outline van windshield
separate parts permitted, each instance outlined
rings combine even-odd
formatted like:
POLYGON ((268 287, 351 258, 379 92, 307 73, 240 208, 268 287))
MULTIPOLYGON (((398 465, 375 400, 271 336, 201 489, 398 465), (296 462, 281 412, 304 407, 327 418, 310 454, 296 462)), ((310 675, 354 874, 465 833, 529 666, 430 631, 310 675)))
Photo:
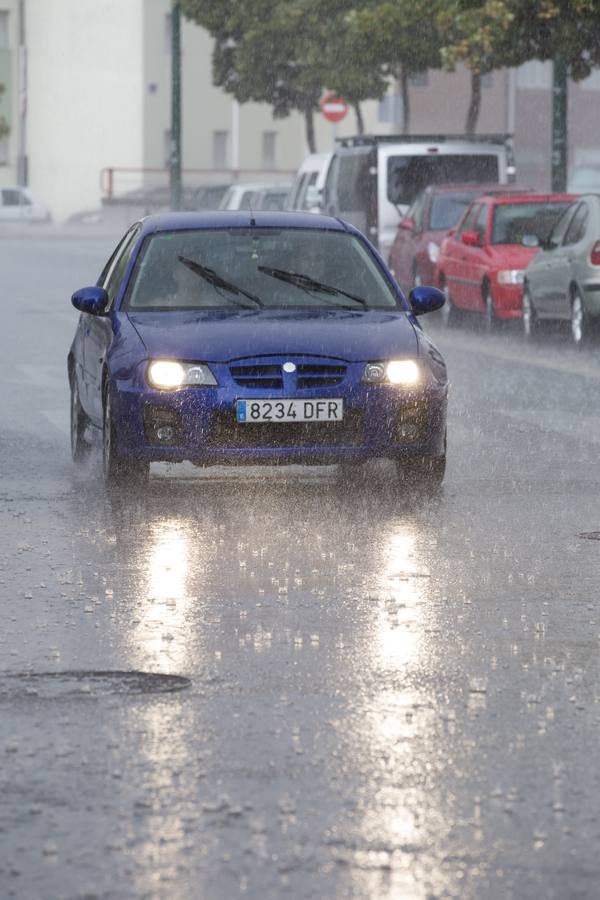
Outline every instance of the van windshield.
POLYGON ((403 206, 412 204, 418 193, 430 184, 455 183, 472 183, 499 182, 499 157, 494 154, 462 154, 442 155, 401 155, 389 156, 387 164, 387 198, 392 203, 403 206))

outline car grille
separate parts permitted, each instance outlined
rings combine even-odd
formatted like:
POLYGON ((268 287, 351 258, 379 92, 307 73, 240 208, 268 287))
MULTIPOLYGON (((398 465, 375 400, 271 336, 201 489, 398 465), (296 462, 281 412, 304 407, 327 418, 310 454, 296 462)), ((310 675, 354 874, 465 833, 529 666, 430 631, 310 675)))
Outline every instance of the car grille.
MULTIPOLYGON (((282 368, 280 364, 272 364, 252 363, 254 364, 236 365, 230 366, 230 372, 233 379, 240 387, 252 389, 264 389, 283 390, 283 379, 282 368)), ((346 365, 316 362, 308 364, 298 364, 296 371, 297 389, 326 388, 338 386, 344 379, 346 372, 346 365)))
POLYGON ((287 448, 315 446, 361 445, 364 440, 363 413, 359 411, 345 411, 342 422, 262 423, 252 423, 240 424, 236 422, 233 411, 213 414, 206 444, 213 448, 229 448, 233 449, 252 448, 287 448))
POLYGON ((282 369, 280 365, 276 364, 254 364, 250 365, 238 365, 230 367, 230 373, 235 382, 242 387, 254 389, 258 388, 271 389, 282 389, 283 385, 282 369))
POLYGON ((332 387, 339 385, 343 381, 347 368, 343 365, 319 364, 301 364, 297 366, 297 382, 298 388, 309 388, 332 387))

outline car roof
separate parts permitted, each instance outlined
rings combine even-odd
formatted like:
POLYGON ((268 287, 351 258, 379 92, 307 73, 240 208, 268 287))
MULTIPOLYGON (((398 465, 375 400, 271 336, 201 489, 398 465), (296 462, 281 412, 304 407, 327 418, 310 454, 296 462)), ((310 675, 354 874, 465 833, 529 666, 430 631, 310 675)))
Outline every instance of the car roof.
POLYGON ((561 202, 561 201, 570 202, 576 199, 576 195, 555 193, 542 194, 535 192, 525 192, 523 193, 510 193, 489 197, 489 202, 495 205, 527 203, 538 203, 561 202))
POLYGON ((208 210, 196 212, 171 212, 150 215, 142 219, 142 236, 156 232, 197 229, 234 228, 246 229, 252 227, 294 228, 324 230, 357 233, 356 229, 337 218, 313 213, 290 211, 257 211, 251 212, 247 210, 223 211, 208 210))

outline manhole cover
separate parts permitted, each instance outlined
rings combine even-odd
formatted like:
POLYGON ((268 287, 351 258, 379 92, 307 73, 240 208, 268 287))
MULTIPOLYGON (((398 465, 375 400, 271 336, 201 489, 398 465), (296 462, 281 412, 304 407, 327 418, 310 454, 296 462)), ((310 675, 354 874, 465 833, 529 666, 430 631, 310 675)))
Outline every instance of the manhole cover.
POLYGON ((600 541, 600 531, 594 531, 592 532, 584 532, 579 534, 579 537, 584 539, 600 541))
POLYGON ((56 699, 70 697, 90 697, 94 698, 110 694, 145 694, 168 693, 182 690, 190 686, 190 680, 182 676, 138 671, 97 671, 76 670, 67 672, 15 673, 0 675, 0 699, 8 697, 12 699, 16 698, 31 697, 45 699, 56 699))

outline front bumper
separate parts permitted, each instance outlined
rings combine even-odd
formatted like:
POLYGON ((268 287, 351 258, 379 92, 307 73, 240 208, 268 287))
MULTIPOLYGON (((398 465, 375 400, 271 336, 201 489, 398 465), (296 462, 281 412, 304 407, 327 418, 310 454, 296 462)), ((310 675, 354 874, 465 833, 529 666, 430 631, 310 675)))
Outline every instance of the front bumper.
POLYGON ((522 304, 523 284, 512 285, 500 284, 496 283, 493 288, 493 293, 494 309, 496 317, 500 319, 518 319, 522 318, 522 304))
POLYGON ((446 425, 447 384, 430 379, 426 386, 410 389, 384 385, 372 386, 361 383, 363 364, 348 365, 344 383, 340 385, 291 391, 288 384, 279 389, 253 389, 222 383, 223 374, 211 365, 221 386, 187 388, 172 392, 153 390, 144 384, 118 380, 111 383, 111 397, 116 426, 118 451, 121 456, 141 458, 153 461, 191 461, 201 465, 298 463, 303 464, 329 464, 344 461, 362 461, 379 457, 398 458, 416 456, 435 456, 443 454, 446 425), (236 423, 235 406, 237 399, 278 399, 296 397, 307 400, 340 397, 345 401, 343 422, 273 423, 236 423))

